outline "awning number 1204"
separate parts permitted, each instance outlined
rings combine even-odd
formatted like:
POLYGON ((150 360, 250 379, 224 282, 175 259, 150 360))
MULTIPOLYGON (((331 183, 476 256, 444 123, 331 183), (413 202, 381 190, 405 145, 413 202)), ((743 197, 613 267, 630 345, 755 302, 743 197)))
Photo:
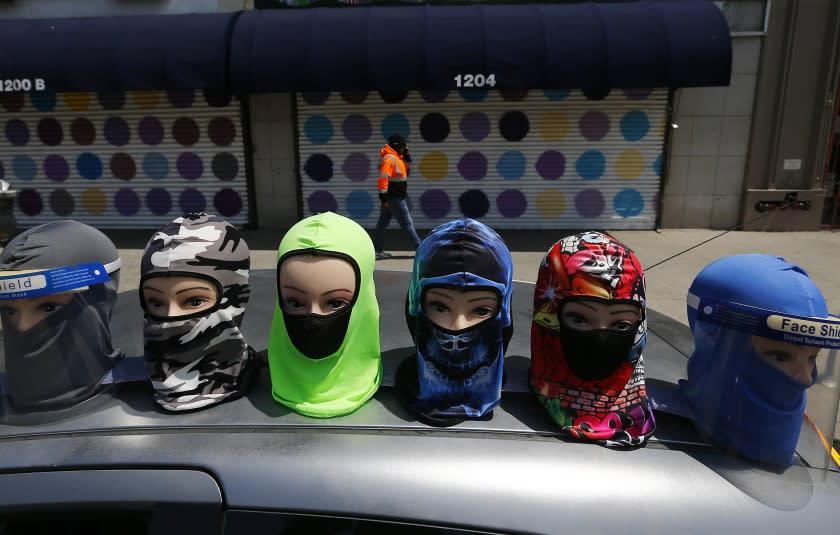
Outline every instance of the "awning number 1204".
POLYGON ((495 87, 496 83, 495 76, 493 73, 486 76, 483 74, 459 74, 454 77, 457 88, 479 88, 487 86, 491 87, 495 87))
POLYGON ((33 91, 31 90, 40 91, 45 90, 45 79, 37 78, 35 79, 0 79, 0 92, 8 92, 33 91))

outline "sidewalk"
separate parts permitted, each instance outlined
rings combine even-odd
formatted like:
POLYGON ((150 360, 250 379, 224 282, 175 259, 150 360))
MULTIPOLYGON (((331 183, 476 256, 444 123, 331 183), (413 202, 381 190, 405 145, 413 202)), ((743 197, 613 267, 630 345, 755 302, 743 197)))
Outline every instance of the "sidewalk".
MULTIPOLYGON (((717 235, 722 231, 672 229, 660 231, 618 231, 611 233, 635 251, 646 270, 648 308, 687 327, 685 295, 695 275, 708 263, 719 257, 742 253, 765 253, 778 255, 802 266, 822 291, 833 313, 840 313, 840 231, 781 233, 759 232, 731 232, 654 267, 649 267, 717 235)), ((545 253, 554 242, 572 232, 532 231, 501 231, 502 235, 512 252, 515 280, 535 282, 539 265, 545 253)), ((136 289, 139 283, 139 266, 142 250, 153 231, 107 231, 120 249, 123 265, 121 272, 120 291, 136 289)), ((247 230, 243 232, 251 250, 252 269, 276 269, 276 250, 284 231, 270 230, 247 230)), ((377 261, 376 268, 411 271, 413 263, 413 251, 409 240, 400 230, 386 232, 386 249, 395 256, 390 259, 377 261)), ((840 419, 838 419, 834 440, 840 440, 840 419)), ((419 231, 422 238, 427 231, 419 231)))

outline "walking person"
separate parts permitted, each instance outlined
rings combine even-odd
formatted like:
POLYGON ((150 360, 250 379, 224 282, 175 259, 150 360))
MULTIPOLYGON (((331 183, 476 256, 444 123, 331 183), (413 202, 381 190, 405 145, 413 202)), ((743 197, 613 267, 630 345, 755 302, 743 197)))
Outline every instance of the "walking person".
POLYGON ((388 138, 388 143, 383 146, 380 152, 381 159, 380 166, 380 172, 377 184, 378 192, 381 203, 380 214, 374 234, 373 241, 377 260, 390 258, 391 254, 384 251, 384 231, 388 226, 393 216, 412 240, 416 249, 421 241, 416 232, 407 203, 407 181, 411 159, 404 137, 400 134, 393 134, 388 138))

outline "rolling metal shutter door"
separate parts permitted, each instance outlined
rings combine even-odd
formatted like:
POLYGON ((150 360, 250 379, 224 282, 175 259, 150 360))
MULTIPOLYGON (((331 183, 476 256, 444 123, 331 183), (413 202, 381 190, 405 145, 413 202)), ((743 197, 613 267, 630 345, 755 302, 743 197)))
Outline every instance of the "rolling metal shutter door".
POLYGON ((61 218, 70 218, 102 228, 155 228, 189 211, 207 210, 226 217, 232 223, 240 224, 248 222, 248 197, 239 102, 225 95, 199 91, 165 92, 164 91, 111 93, 58 93, 0 94, 0 121, 6 130, 0 133, 0 178, 6 178, 18 192, 15 215, 21 227, 28 227, 61 218))
POLYGON ((604 100, 589 100, 579 91, 554 90, 521 92, 470 90, 393 94, 363 93, 306 93, 297 95, 299 150, 304 216, 331 209, 354 219, 367 228, 375 227, 379 204, 375 184, 378 173, 379 150, 392 131, 406 134, 413 160, 408 191, 416 226, 427 229, 465 214, 497 228, 520 229, 567 228, 649 229, 655 227, 668 94, 666 89, 649 90, 613 90, 604 100))

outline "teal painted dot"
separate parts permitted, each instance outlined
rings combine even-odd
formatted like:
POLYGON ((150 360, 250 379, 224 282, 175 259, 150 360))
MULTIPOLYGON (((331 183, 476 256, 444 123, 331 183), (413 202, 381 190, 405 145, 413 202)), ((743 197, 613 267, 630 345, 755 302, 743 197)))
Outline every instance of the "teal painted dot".
POLYGON ((626 218, 637 216, 644 210, 644 201, 640 192, 635 189, 625 189, 618 192, 614 198, 614 209, 617 214, 626 218))
POLYGON ((596 180, 602 177, 605 171, 605 157, 601 151, 594 150, 590 150, 583 153, 578 159, 575 166, 577 174, 586 180, 596 180))
POLYGON ((312 144, 320 145, 328 143, 334 134, 334 129, 331 121, 326 117, 322 115, 315 115, 308 118, 304 125, 304 130, 305 134, 312 144))
POLYGON ((545 90, 544 94, 547 99, 554 101, 561 101, 565 99, 570 95, 570 91, 566 89, 555 89, 551 90, 545 90))
POLYGON ((34 179, 37 171, 37 167, 34 160, 30 157, 25 155, 19 155, 14 157, 12 164, 12 169, 16 177, 22 180, 27 181, 34 179))
POLYGON ((650 127, 648 118, 645 112, 636 110, 625 113, 620 122, 620 129, 625 140, 628 141, 639 141, 647 135, 650 127))
POLYGON ((499 159, 496 166, 497 173, 506 180, 518 180, 524 175, 526 164, 526 158, 521 151, 507 151, 499 159))
POLYGON ((381 124, 381 130, 383 139, 387 140, 393 134, 398 133, 407 139, 410 135, 410 124, 408 119, 403 113, 393 113, 384 117, 381 124))
POLYGON ((369 217, 373 211, 374 207, 374 203, 371 196, 367 190, 354 190, 349 193, 345 200, 345 207, 352 219, 363 219, 369 217))
POLYGON ((90 152, 86 152, 79 155, 76 162, 76 167, 79 175, 89 180, 96 180, 102 175, 103 167, 100 158, 90 152))
POLYGON ((169 168, 169 164, 166 157, 159 153, 153 152, 145 155, 143 159, 142 166, 144 174, 149 177, 157 180, 165 178, 168 176, 169 168))
POLYGON ((652 165, 654 171, 657 176, 661 176, 662 172, 662 168, 663 154, 660 154, 656 159, 652 165))
POLYGON ((45 112, 50 112, 54 110, 56 105, 56 95, 54 92, 46 91, 31 93, 30 97, 32 104, 38 111, 45 112))
POLYGON ((470 88, 468 89, 460 89, 459 92, 460 95, 465 101, 473 103, 482 102, 486 98, 488 93, 487 89, 481 88, 470 88))

